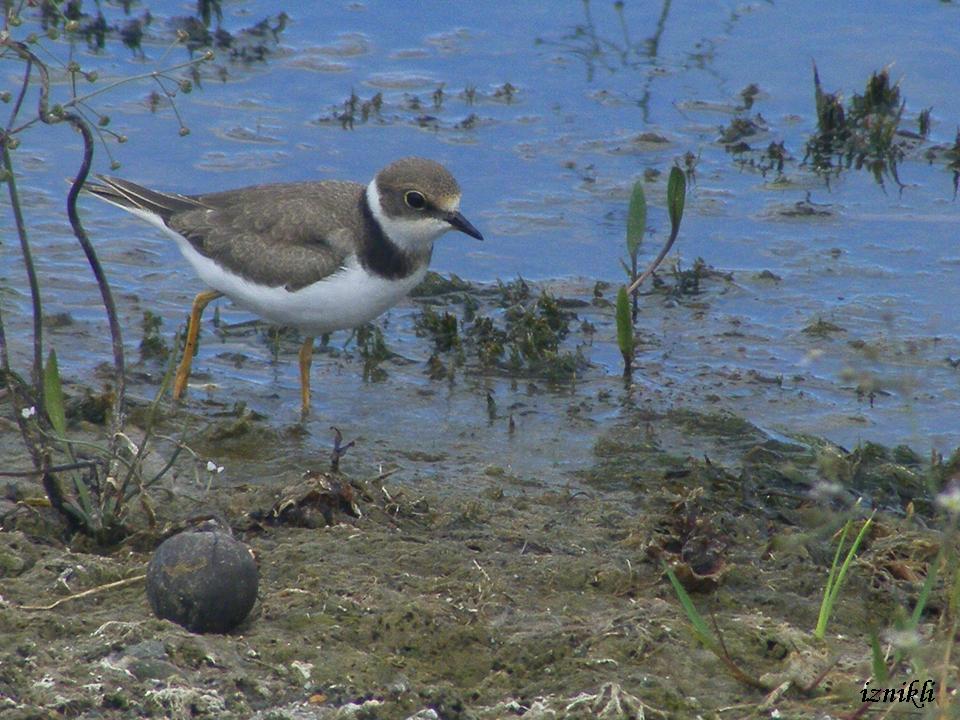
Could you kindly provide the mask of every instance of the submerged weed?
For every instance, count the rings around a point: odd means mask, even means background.
[[[570,323],[577,319],[575,314],[562,308],[560,302],[548,291],[537,292],[521,277],[511,283],[498,283],[496,304],[504,310],[494,314],[480,314],[478,301],[467,292],[461,295],[462,318],[449,311],[438,311],[432,307],[425,307],[415,321],[417,335],[432,338],[434,349],[427,370],[430,377],[437,379],[449,377],[453,366],[473,362],[483,369],[504,371],[513,374],[542,377],[549,380],[561,382],[570,380],[587,364],[579,350],[567,350],[562,346],[570,331]],[[443,361],[447,357],[450,367]]]
[[[484,368],[494,368],[504,355],[508,340],[507,332],[496,326],[492,318],[487,316],[476,316],[467,330],[479,363]]]
[[[161,332],[162,318],[145,309],[141,323],[143,333],[139,347],[141,361],[154,360],[163,360],[167,358],[169,350]]]
[[[958,129],[953,145],[946,151],[946,157],[948,161],[947,167],[953,172],[953,181],[954,197],[956,198],[960,184],[960,129]]]
[[[579,352],[566,352],[561,349],[561,343],[569,332],[569,322],[576,316],[562,310],[554,297],[545,290],[533,303],[517,304],[507,310],[505,317],[510,369],[515,372],[528,372],[558,381],[573,379],[578,368],[586,362]]]
[[[807,141],[805,159],[816,172],[821,174],[838,173],[841,169],[866,168],[872,173],[877,183],[883,186],[885,178],[889,177],[900,187],[897,167],[905,154],[904,143],[897,138],[905,105],[897,83],[891,83],[887,68],[872,74],[862,95],[855,94],[845,109],[839,94],[828,93],[823,90],[816,66],[814,66],[814,82],[818,125],[817,132]]]
[[[364,361],[363,376],[364,381],[371,382],[383,382],[387,377],[387,371],[381,367],[381,363],[392,355],[386,344],[381,327],[372,323],[367,323],[356,330],[356,341],[358,350]]]
[[[529,287],[522,277],[518,277],[516,280],[506,283],[498,279],[498,290],[500,297],[500,305],[503,307],[509,307],[525,301],[530,298],[531,292]]]
[[[432,308],[428,307],[415,319],[415,332],[420,337],[430,336],[433,341],[436,352],[448,352],[461,346],[458,328],[458,321],[455,315],[445,311],[441,314]]]
[[[702,257],[697,257],[690,269],[683,269],[679,263],[674,266],[671,274],[672,284],[660,283],[657,287],[672,296],[687,296],[699,294],[701,280],[715,273],[713,269],[709,267]]]

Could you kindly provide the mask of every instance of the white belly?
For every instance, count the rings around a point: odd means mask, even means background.
[[[223,293],[240,306],[276,324],[294,327],[310,335],[317,336],[337,330],[353,328],[373,320],[398,302],[423,280],[427,270],[426,265],[405,278],[392,280],[366,273],[355,257],[350,257],[343,268],[325,279],[292,292],[282,287],[268,287],[256,284],[228,272],[212,260],[197,252],[185,238],[163,226],[166,233],[175,239],[181,252],[201,279],[212,288]]]

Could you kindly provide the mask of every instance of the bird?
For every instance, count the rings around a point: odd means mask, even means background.
[[[419,156],[398,159],[380,170],[368,184],[338,180],[264,184],[205,194],[188,195],[154,190],[117,177],[97,175],[98,182],[88,182],[84,188],[94,196],[139,217],[172,238],[185,259],[209,289],[197,294],[191,306],[183,355],[175,375],[173,397],[179,401],[187,386],[202,313],[209,302],[223,296],[273,324],[297,328],[307,336],[298,352],[302,416],[309,415],[311,401],[310,372],[315,337],[338,330],[355,328],[374,319],[405,297],[426,275],[435,241],[452,229],[482,241],[484,236],[460,212],[461,190],[455,178],[442,164]]]

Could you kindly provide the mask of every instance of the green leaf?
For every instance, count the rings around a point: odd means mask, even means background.
[[[667,199],[668,209],[673,235],[677,234],[682,217],[684,208],[686,185],[684,173],[678,167],[674,166],[671,169],[668,181],[667,192]]]
[[[689,595],[669,565],[663,563],[665,571],[671,584],[694,631],[695,637],[706,646],[716,652],[720,649],[720,644],[714,637],[702,616],[698,611]]]
[[[616,315],[617,335],[618,345],[625,361],[633,357],[635,339],[631,316],[629,297],[624,286],[621,286],[618,291],[616,303]]]
[[[924,609],[925,609],[938,574],[940,564],[944,551],[942,544],[934,561],[929,564],[927,576],[919,594],[917,598],[916,605],[910,617],[909,626],[910,630],[916,630],[920,623]]]
[[[83,478],[79,475],[73,475],[74,486],[77,492],[77,499],[82,513],[88,526],[93,524],[96,518],[95,509],[91,495]]]
[[[638,180],[634,185],[630,201],[628,214],[626,243],[629,256],[634,263],[646,229],[647,205],[642,181]]]
[[[64,437],[66,433],[66,422],[61,384],[56,354],[55,350],[51,349],[43,375],[44,402],[46,413],[55,431],[60,437]]]

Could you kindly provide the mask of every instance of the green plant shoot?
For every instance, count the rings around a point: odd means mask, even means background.
[[[646,229],[647,205],[642,181],[637,181],[633,188],[628,211],[626,243],[629,258],[631,262],[632,275],[631,280],[635,279],[638,253]]]
[[[647,204],[642,181],[638,180],[634,185],[628,210],[626,244],[628,253],[629,267],[625,266],[631,284],[638,278],[638,252],[646,230]],[[632,294],[632,320],[636,321],[638,310],[638,294],[635,290]]]
[[[846,575],[864,537],[872,522],[873,514],[864,523],[848,551],[842,564],[837,568],[846,537],[853,521],[848,521],[844,527],[824,590],[818,620],[814,634],[817,638],[822,640],[825,636],[827,625]]]
[[[685,199],[686,183],[684,173],[678,167],[672,166],[670,173],[667,188],[667,199],[668,209],[671,225],[671,235],[675,237],[678,232],[684,209]]]
[[[51,349],[43,374],[43,390],[44,408],[54,430],[61,439],[66,435],[66,422],[61,383],[58,366],[57,358],[55,350]]]
[[[632,363],[635,346],[635,340],[631,314],[630,303],[626,288],[622,285],[618,291],[616,303],[616,320],[618,345],[622,355],[624,364],[624,376],[629,377],[632,372]]]

